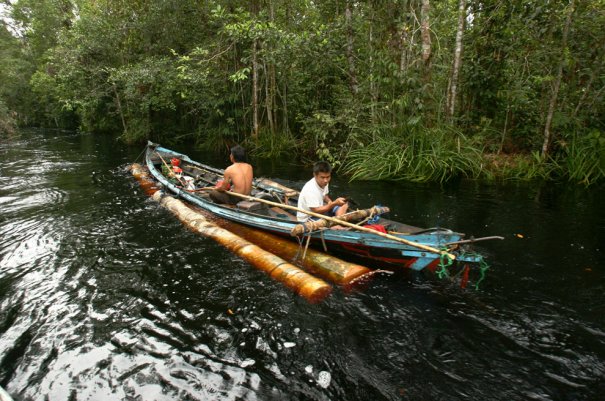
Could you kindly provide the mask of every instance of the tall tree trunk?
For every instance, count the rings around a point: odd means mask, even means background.
[[[252,135],[255,140],[258,136],[259,128],[259,121],[258,114],[259,116],[258,97],[258,72],[257,49],[257,39],[253,39],[252,60],[252,104],[253,120]]]
[[[566,21],[564,26],[561,47],[561,55],[558,67],[557,75],[554,83],[553,92],[550,101],[544,129],[544,141],[542,147],[542,157],[548,155],[550,145],[552,138],[552,134],[551,130],[553,117],[556,106],[559,91],[563,73],[563,68],[565,64],[569,31],[575,6],[575,0],[571,0],[568,11]]]
[[[378,100],[378,96],[376,92],[376,88],[374,70],[375,70],[373,54],[374,50],[373,36],[374,10],[372,7],[371,15],[369,31],[369,40],[370,54],[369,59],[370,75],[369,73],[370,92],[372,100],[371,105],[371,123],[374,127],[377,121],[376,110],[376,105]],[[374,130],[371,131],[374,132]]]
[[[265,107],[267,115],[267,121],[269,125],[269,129],[272,134],[276,133],[275,132],[274,125],[272,93],[272,81],[270,73],[270,66],[268,66],[265,63],[263,68],[265,72]]]
[[[259,90],[258,79],[259,70],[258,53],[258,38],[254,37],[252,45],[252,100],[251,98],[252,106],[252,132],[251,134],[255,141],[257,140],[259,132],[259,105],[258,94]],[[257,24],[257,18],[259,10],[259,0],[253,0],[250,2],[251,12],[253,19],[253,23]]]
[[[127,127],[124,115],[122,108],[121,101],[115,83],[112,83],[112,88],[114,92],[116,100],[116,102],[118,110],[121,120],[123,126],[124,134],[128,133]]]
[[[277,118],[278,118],[277,95],[277,86],[276,71],[275,64],[271,62],[270,68],[270,72],[271,84],[270,88],[271,100],[271,106],[273,113],[272,112],[273,118],[272,129],[274,133],[277,132],[278,127],[278,123]]]
[[[400,35],[401,42],[400,68],[400,72],[406,72],[413,61],[409,55],[413,54],[413,50],[416,46],[415,39],[415,34],[416,30],[415,23],[410,23],[404,20]],[[413,16],[413,21],[418,21],[416,14],[416,9],[412,3],[408,2],[405,9],[403,11],[403,15],[409,15]]]
[[[275,72],[275,64],[271,61],[265,64],[266,84],[266,102],[267,116],[270,132],[275,135],[277,123],[275,95],[276,92],[275,87],[276,83]],[[273,2],[269,0],[269,18],[271,23],[274,23],[274,9]],[[272,44],[266,43],[265,47],[266,49],[266,54],[273,51]],[[271,60],[272,60],[272,57],[267,57]]]
[[[279,86],[277,84],[275,85],[276,95],[276,105],[278,101],[278,98],[281,99],[282,109],[282,124],[281,128],[284,133],[289,133],[288,110],[288,90],[289,68],[286,67],[281,70],[281,82],[283,82],[283,90],[280,94]],[[290,20],[290,13],[291,2],[286,2],[286,6],[285,19],[287,25]]]
[[[431,45],[430,26],[429,22],[430,2],[429,0],[422,0],[421,13],[421,26],[422,48],[422,59],[424,64],[425,76],[429,70],[431,57]]]
[[[353,34],[352,19],[352,14],[350,6],[350,1],[347,0],[346,5],[345,13],[345,17],[347,36],[347,45],[346,50],[348,62],[349,76],[349,82],[351,91],[355,96],[358,92],[358,83],[356,73],[354,54]]]
[[[283,90],[281,94],[279,93],[279,89],[277,86],[276,89],[282,100],[282,115],[283,113],[282,122],[282,129],[285,133],[289,133],[288,110],[287,96],[288,94],[287,80],[287,76],[283,76]]]
[[[409,40],[409,28],[406,23],[402,28],[400,36],[401,42],[400,40],[401,46],[400,44],[401,49],[400,60],[400,72],[404,73],[407,69],[407,44]]]
[[[453,118],[455,113],[458,88],[459,73],[461,64],[463,44],[462,39],[464,31],[466,16],[466,0],[459,0],[458,22],[455,46],[454,60],[453,65],[450,86],[448,95],[447,106],[448,104],[447,114],[450,119]]]
[[[583,105],[584,102],[591,90],[592,84],[596,75],[596,71],[593,67],[591,74],[587,83],[582,89],[582,94],[572,114],[572,119],[574,119],[577,115]]]

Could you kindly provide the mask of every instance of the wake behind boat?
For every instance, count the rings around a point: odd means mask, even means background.
[[[265,178],[254,178],[251,196],[237,195],[242,200],[235,205],[215,203],[209,195],[210,191],[223,176],[223,170],[197,162],[185,155],[149,142],[145,154],[146,165],[150,173],[168,192],[221,218],[292,239],[297,239],[301,245],[306,241],[330,254],[353,257],[375,264],[405,267],[415,270],[434,269],[454,261],[475,264],[484,263],[481,255],[469,252],[462,248],[473,242],[501,237],[489,237],[467,240],[462,233],[442,228],[420,228],[387,219],[383,215],[390,210],[383,207],[375,207],[350,212],[338,219],[323,216],[319,221],[303,224],[296,220],[298,191]],[[334,225],[345,226],[346,230],[329,228]]]

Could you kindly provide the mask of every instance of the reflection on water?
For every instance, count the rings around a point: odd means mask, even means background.
[[[604,188],[589,189],[513,184],[487,185],[463,182],[447,186],[333,182],[332,193],[346,193],[362,204],[389,204],[395,216],[414,225],[450,227],[478,236],[503,235],[507,240],[482,244],[479,250],[488,256],[491,267],[480,291],[463,290],[431,277],[404,273],[378,277],[353,293],[338,289],[323,303],[313,306],[213,242],[188,231],[177,220],[146,197],[125,169],[142,150],[122,148],[111,138],[65,133],[32,131],[0,139],[0,384],[17,400],[178,400],[431,400],[435,399],[514,400],[596,400],[605,389],[604,264],[605,216],[600,204]],[[288,177],[301,186],[309,177],[303,169],[287,164],[256,165],[262,175]],[[214,157],[217,166],[228,161]]]

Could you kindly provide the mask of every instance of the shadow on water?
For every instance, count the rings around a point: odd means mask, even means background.
[[[325,302],[313,306],[207,238],[195,235],[145,196],[125,169],[142,151],[121,146],[111,138],[57,132],[31,131],[0,139],[0,384],[17,400],[113,400],[463,400],[597,400],[605,390],[604,258],[605,218],[601,204],[604,188],[587,189],[548,184],[483,184],[463,181],[446,186],[367,182],[349,184],[336,176],[331,186],[333,194],[347,194],[362,204],[388,204],[395,218],[420,226],[448,227],[477,236],[504,235],[507,240],[479,244],[478,250],[487,256],[491,267],[479,291],[465,290],[424,274],[379,275],[361,288],[350,292],[337,288]],[[288,177],[290,184],[301,186],[310,176],[302,166],[260,164],[257,169],[264,176]],[[214,157],[213,164],[223,168],[228,161]]]

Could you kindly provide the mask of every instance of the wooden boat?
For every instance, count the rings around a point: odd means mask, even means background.
[[[168,192],[221,218],[299,241],[302,247],[309,244],[341,257],[360,259],[375,266],[394,265],[419,270],[427,269],[435,270],[439,265],[449,264],[454,260],[465,263],[484,263],[481,255],[461,250],[461,246],[481,240],[499,237],[490,237],[468,240],[464,239],[464,234],[441,228],[419,228],[387,219],[382,215],[388,208],[372,208],[348,213],[343,221],[323,220],[310,227],[302,225],[296,218],[298,191],[265,178],[254,178],[251,196],[238,195],[243,199],[236,205],[219,204],[212,201],[209,195],[210,190],[223,175],[223,170],[194,161],[186,155],[165,148],[149,141],[145,154],[145,161],[150,173]],[[377,231],[367,227],[364,223],[370,217],[373,227],[380,226],[385,230]],[[349,230],[329,229],[333,224],[344,225]]]

